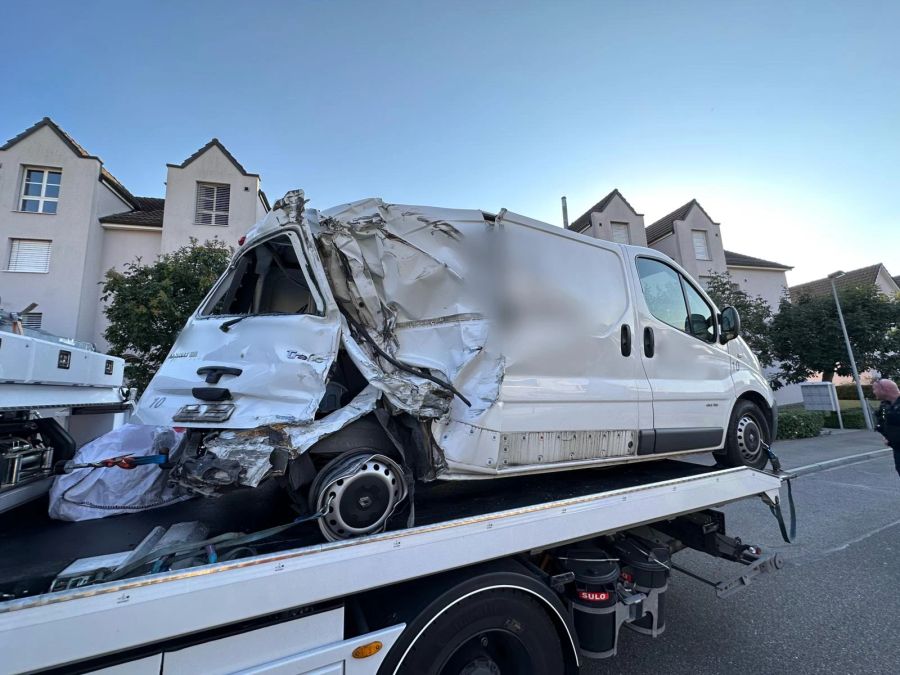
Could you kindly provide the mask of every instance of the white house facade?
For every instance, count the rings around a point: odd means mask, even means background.
[[[643,215],[637,213],[618,190],[614,190],[574,221],[568,228],[593,237],[637,245],[648,246],[671,257],[704,286],[713,274],[729,273],[733,281],[750,295],[763,297],[775,313],[787,291],[786,272],[793,268],[783,264],[729,251],[724,248],[720,224],[714,221],[696,200],[692,200],[645,228]]]
[[[268,209],[268,201],[259,187],[259,176],[246,171],[216,138],[181,163],[168,166],[165,198],[133,196],[104,166],[101,158],[91,154],[47,117],[0,146],[0,307],[15,312],[36,304],[24,317],[26,325],[105,346],[102,336],[105,327],[99,285],[106,271],[139,258],[146,262],[189,243],[191,237],[202,241],[218,239],[232,246]]]

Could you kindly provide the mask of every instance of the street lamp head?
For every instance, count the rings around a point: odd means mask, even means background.
[[[828,275],[829,280],[830,279],[836,279],[841,277],[845,275],[845,272],[841,271],[837,271],[833,273]]]

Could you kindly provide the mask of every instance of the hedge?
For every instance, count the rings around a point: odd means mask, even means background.
[[[838,400],[858,400],[858,393],[854,383],[835,385]],[[865,384],[867,385],[862,385],[864,396],[867,399],[873,399],[874,397],[871,384]]]
[[[843,424],[845,429],[865,429],[866,425],[862,410],[860,409],[842,410],[842,416]],[[836,413],[829,413],[825,419],[825,428],[838,429],[839,427],[838,419]]]
[[[824,418],[821,412],[798,410],[782,410],[778,416],[778,427],[777,440],[785,440],[818,437],[823,427]]]

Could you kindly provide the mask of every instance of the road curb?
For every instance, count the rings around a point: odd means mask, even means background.
[[[882,457],[891,453],[890,447],[881,449],[820,462],[815,463],[796,468],[785,472],[791,478],[795,478],[801,476],[810,474],[837,467],[859,463]]]

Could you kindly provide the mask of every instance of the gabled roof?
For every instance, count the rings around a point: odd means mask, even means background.
[[[648,245],[669,234],[674,233],[674,225],[675,221],[680,221],[686,218],[694,206],[697,206],[712,223],[712,220],[696,199],[692,200],[646,227],[646,233]]]
[[[590,217],[591,213],[604,211],[617,195],[636,215],[640,215],[636,211],[625,198],[618,189],[614,189],[569,225],[569,229],[578,232],[583,232],[590,224]]]
[[[900,288],[900,275],[892,277],[892,279]]]
[[[146,227],[161,228],[163,224],[163,217],[165,200],[161,198],[143,197],[135,197],[137,208],[131,211],[108,215],[99,219],[101,223],[146,226]]]
[[[724,250],[726,266],[750,267],[780,270],[790,270],[794,267],[738,253]]]
[[[77,157],[97,160],[100,164],[100,180],[107,183],[110,188],[121,196],[127,204],[136,205],[135,198],[104,166],[101,158],[91,154],[82,146],[78,143],[56,123],[49,116],[44,118],[8,141],[2,146],[0,146],[0,150],[7,150],[18,143],[44,127],[50,128]]]
[[[847,272],[835,280],[835,285],[840,289],[853,288],[862,286],[875,285],[879,273],[883,266],[882,262],[873,265]],[[831,280],[827,278],[820,279],[790,287],[789,292],[792,299],[796,300],[802,296],[815,297],[831,293]]]
[[[196,151],[180,164],[167,164],[167,166],[175,168],[184,168],[194,161],[210,149],[215,146],[222,152],[241,174],[245,176],[258,178],[260,174],[251,173],[247,172],[243,167],[217,138],[212,138],[210,141]]]

